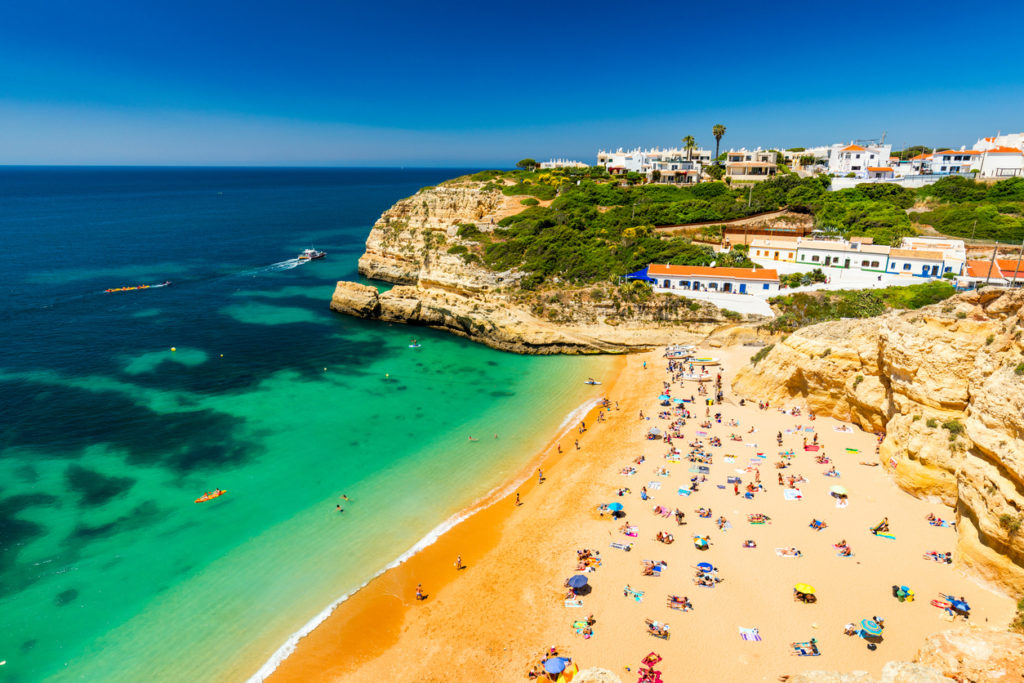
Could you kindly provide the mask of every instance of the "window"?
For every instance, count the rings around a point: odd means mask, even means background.
[[[717,291],[718,287],[718,283],[716,282],[712,282],[707,285],[710,290]]]
[[[813,255],[811,259],[812,262],[819,262],[820,258],[819,255]]]
[[[876,268],[879,266],[879,262],[878,261],[874,261],[872,262],[871,263],[871,267]]]
[[[763,284],[763,290],[768,290],[770,286],[768,283],[764,283],[766,284]]]
[[[909,263],[905,263],[902,270],[907,271],[911,270],[911,264]]]

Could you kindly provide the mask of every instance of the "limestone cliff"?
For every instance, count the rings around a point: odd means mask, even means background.
[[[1003,632],[972,629],[942,632],[929,637],[912,662],[889,661],[883,668],[881,677],[876,679],[864,671],[847,672],[811,671],[788,677],[788,683],[936,683],[948,681],[987,683],[1018,681],[1024,677],[1024,636]]]
[[[992,582],[1018,594],[1024,593],[1024,346],[1023,291],[987,288],[914,311],[893,312],[873,319],[835,321],[802,328],[775,345],[762,359],[738,372],[734,387],[740,394],[781,403],[800,397],[817,413],[855,422],[867,430],[885,432],[879,457],[903,488],[919,497],[935,497],[956,507],[958,561]]]
[[[344,281],[338,283],[330,305],[333,310],[354,316],[393,322],[428,326],[480,342],[497,349],[519,353],[546,354],[620,353],[680,342],[697,341],[713,331],[724,320],[713,306],[693,310],[678,305],[678,301],[670,295],[655,297],[649,302],[632,306],[627,313],[609,303],[602,305],[568,300],[557,308],[555,321],[540,317],[503,295],[468,292],[436,287],[396,286],[382,294],[374,287]]]
[[[487,185],[462,178],[423,190],[392,205],[373,226],[358,264],[361,276],[400,285],[380,295],[374,288],[350,282],[338,282],[330,307],[340,313],[387,321],[423,325],[447,331],[499,349],[521,353],[613,353],[647,349],[667,343],[696,341],[737,316],[726,317],[715,306],[669,295],[622,297],[610,285],[531,292],[517,287],[524,274],[516,269],[494,273],[480,263],[479,244],[459,237],[459,226],[471,225],[475,231],[490,233],[501,218],[523,210],[522,197],[505,195],[492,183]]]

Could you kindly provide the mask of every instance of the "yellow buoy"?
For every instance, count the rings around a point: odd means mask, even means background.
[[[176,350],[176,347],[172,347],[169,349],[173,352],[177,351]]]
[[[223,357],[223,354],[220,354],[220,357]]]

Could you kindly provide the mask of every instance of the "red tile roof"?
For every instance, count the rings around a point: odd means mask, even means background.
[[[1010,147],[1002,146],[997,146],[987,151],[988,153],[1007,154],[1022,154],[1022,151],[1019,149]]]
[[[997,264],[994,267],[989,261],[985,260],[968,260],[966,264],[965,273],[967,276],[975,278],[984,278],[989,277],[990,267],[991,265],[991,277],[996,278],[1002,278],[1003,276]]]
[[[893,169],[890,167],[869,167],[866,169],[870,172],[893,172]]]
[[[736,279],[761,280],[778,281],[777,271],[773,269],[757,269],[714,267],[668,265],[660,264],[650,264],[647,272],[648,276],[685,276],[708,277],[720,277]]]
[[[911,158],[912,162],[914,160],[926,160],[931,158],[933,156],[930,154],[924,154],[922,153]]]
[[[866,151],[866,149],[858,145],[850,145],[840,150],[841,151]]]
[[[982,153],[980,151],[972,150],[946,150],[939,152],[935,152],[935,154],[940,155],[977,155]]]

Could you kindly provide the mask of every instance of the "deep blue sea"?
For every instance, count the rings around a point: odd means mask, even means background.
[[[327,309],[336,280],[357,278],[356,262],[371,224],[392,202],[461,172],[453,169],[233,169],[0,167],[0,527],[0,676],[4,681],[71,680],[246,680],[319,613],[415,546],[446,520],[518,471],[570,412],[597,394],[581,380],[600,371],[603,359],[522,357],[493,351],[444,334],[347,318]],[[328,251],[327,259],[299,265],[294,258],[306,246]],[[104,289],[169,281],[172,285],[116,294]],[[198,505],[194,498],[219,486],[227,494]],[[502,438],[469,442],[466,435],[493,433]],[[343,493],[351,499],[343,516],[335,511]],[[419,339],[423,348],[409,349],[410,336]]]

